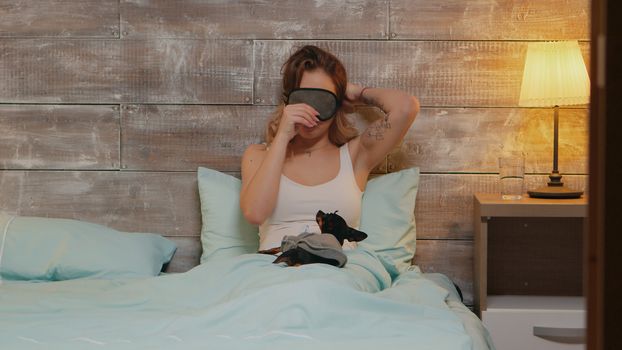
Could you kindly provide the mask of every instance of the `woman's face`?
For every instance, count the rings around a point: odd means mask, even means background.
[[[314,70],[304,72],[300,83],[300,88],[319,88],[331,91],[331,92],[336,93],[336,89],[330,76],[322,69],[316,69]],[[325,121],[319,121],[317,125],[311,128],[303,125],[299,125],[299,131],[298,135],[306,139],[313,139],[322,136],[327,133],[330,126],[334,121],[334,117]]]

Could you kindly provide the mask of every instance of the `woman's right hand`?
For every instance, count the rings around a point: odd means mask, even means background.
[[[312,127],[318,124],[319,120],[316,116],[319,114],[314,108],[304,103],[300,103],[298,104],[292,104],[284,106],[283,114],[281,118],[277,132],[276,137],[283,137],[289,142],[298,132],[299,125]]]

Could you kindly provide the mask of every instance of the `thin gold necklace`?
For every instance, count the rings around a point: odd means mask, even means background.
[[[332,145],[333,144],[329,142],[328,144],[315,148],[316,149],[305,150],[301,153],[307,154],[308,157],[311,157],[311,154],[312,152]],[[293,157],[295,153],[293,149],[291,151],[292,158]]]

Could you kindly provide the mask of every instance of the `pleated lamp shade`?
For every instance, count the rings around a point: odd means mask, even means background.
[[[577,41],[554,41],[552,42],[530,42],[528,46],[519,101],[519,106],[532,107],[549,107],[565,105],[588,104],[590,92],[590,82],[584,61]]]

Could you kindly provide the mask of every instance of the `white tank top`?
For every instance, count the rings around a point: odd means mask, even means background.
[[[321,233],[315,218],[317,211],[321,210],[327,213],[337,211],[337,214],[343,217],[349,226],[358,229],[360,221],[361,203],[363,193],[357,184],[347,142],[339,148],[340,166],[336,177],[329,181],[318,185],[309,186],[298,183],[281,174],[279,189],[276,204],[272,215],[259,226],[259,235],[260,239],[259,250],[268,249],[281,246],[282,238],[287,235],[297,235],[307,232]],[[343,247],[349,249],[356,247],[356,242],[345,241]]]

